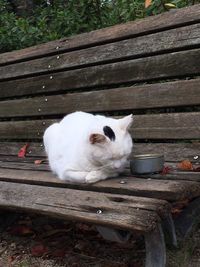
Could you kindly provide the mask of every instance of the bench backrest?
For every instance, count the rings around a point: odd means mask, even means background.
[[[0,55],[0,154],[16,155],[19,149],[24,143],[31,142],[28,156],[44,156],[43,148],[40,142],[44,131],[48,125],[61,118],[68,113],[78,110],[115,116],[119,116],[131,113],[135,114],[134,126],[131,131],[135,144],[135,153],[164,152],[167,160],[176,161],[187,158],[191,159],[199,153],[200,145],[200,45],[200,5],[173,11],[160,15],[75,36]]]

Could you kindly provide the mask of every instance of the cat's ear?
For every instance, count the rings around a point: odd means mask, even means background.
[[[94,133],[90,135],[89,140],[91,144],[102,143],[104,143],[106,141],[106,137],[105,136],[101,134]]]
[[[126,131],[129,130],[133,122],[133,116],[131,113],[130,115],[123,117],[125,118],[119,119],[120,127],[122,129]]]

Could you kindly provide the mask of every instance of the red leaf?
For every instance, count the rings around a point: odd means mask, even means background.
[[[31,254],[34,256],[38,257],[43,255],[47,253],[48,252],[48,248],[42,244],[37,244],[39,245],[35,245],[35,246],[31,248]]]
[[[191,162],[188,160],[183,160],[182,162],[178,164],[178,168],[181,170],[193,170],[193,166]]]
[[[46,161],[44,160],[36,160],[35,159],[34,164],[39,165],[43,163],[44,162]]]
[[[28,226],[22,225],[18,225],[13,227],[8,231],[12,234],[15,235],[26,235],[33,234],[33,231]]]
[[[174,203],[172,208],[171,211],[173,215],[177,215],[181,213],[184,208],[189,204],[189,199],[185,199],[181,200],[177,202]]]
[[[172,168],[168,166],[164,166],[162,171],[161,172],[162,175],[166,175],[166,174],[170,173],[171,169]]]
[[[18,155],[19,158],[24,158],[26,154],[28,146],[30,145],[28,144],[25,145],[19,150]]]

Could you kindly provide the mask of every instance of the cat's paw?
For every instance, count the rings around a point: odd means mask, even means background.
[[[85,179],[86,183],[94,183],[98,181],[106,179],[107,177],[105,174],[99,171],[92,171],[88,173]]]

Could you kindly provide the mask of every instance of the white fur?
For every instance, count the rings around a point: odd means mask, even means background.
[[[66,116],[58,123],[56,123],[48,127],[45,132],[43,137],[44,141],[45,149],[49,159],[49,163],[52,170],[60,179],[74,182],[85,183],[91,183],[111,177],[117,176],[124,168],[132,149],[132,140],[128,130],[132,123],[132,114],[121,119],[114,119],[103,116],[97,115],[96,116],[85,112],[75,112]],[[90,136],[95,133],[104,135],[103,128],[105,126],[111,127],[115,134],[116,140],[112,141],[106,136],[104,142],[91,144],[90,140]]]

